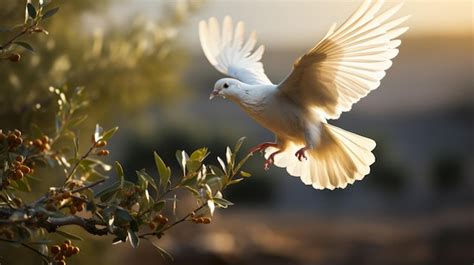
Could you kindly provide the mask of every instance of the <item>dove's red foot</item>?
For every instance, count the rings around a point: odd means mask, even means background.
[[[270,166],[274,163],[274,156],[277,154],[282,152],[282,150],[277,150],[279,151],[274,152],[265,160],[264,165],[264,169],[267,170],[271,167]]]
[[[305,154],[305,151],[309,149],[308,147],[304,147],[302,148],[295,153],[295,156],[299,159],[297,160],[302,161],[303,157],[306,161],[307,159],[307,158]]]
[[[258,145],[252,148],[251,147],[250,153],[263,152],[266,148],[271,147],[278,147],[278,144],[271,142],[265,142],[263,143]]]

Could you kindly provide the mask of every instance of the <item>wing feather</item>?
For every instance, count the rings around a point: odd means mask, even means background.
[[[272,84],[264,72],[263,64],[260,61],[264,52],[264,46],[260,45],[254,52],[253,50],[257,42],[256,33],[253,31],[245,41],[245,27],[243,22],[239,21],[234,30],[232,19],[227,15],[222,22],[222,31],[216,18],[212,17],[207,21],[201,21],[199,24],[199,32],[201,45],[205,55],[210,63],[219,71],[224,74],[231,76],[247,84]]]
[[[316,109],[324,114],[327,119],[337,119],[342,112],[351,110],[353,104],[357,102],[379,86],[381,81],[392,64],[392,60],[398,53],[398,48],[402,42],[397,38],[408,30],[408,27],[400,27],[410,16],[405,16],[391,20],[389,19],[401,9],[402,3],[379,13],[384,1],[373,1],[367,0],[338,28],[332,26],[324,38],[304,55],[295,62],[292,72],[279,86],[280,91],[298,103],[309,109]]]

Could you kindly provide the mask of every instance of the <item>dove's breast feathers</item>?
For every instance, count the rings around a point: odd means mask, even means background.
[[[301,144],[305,144],[305,133],[308,127],[318,126],[322,120],[310,110],[306,109],[302,106],[297,104],[280,91],[276,85],[262,85],[258,87],[253,86],[248,89],[244,88],[240,94],[236,97],[231,97],[231,99],[241,106],[249,115],[264,127],[275,133],[277,137],[283,141],[292,141]]]

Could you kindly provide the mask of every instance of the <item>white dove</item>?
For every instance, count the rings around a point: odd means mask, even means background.
[[[221,32],[218,21],[213,17],[199,23],[199,34],[202,48],[209,62],[219,71],[234,78],[224,78],[217,81],[211,94],[210,99],[218,95],[231,100],[239,105],[249,115],[264,127],[274,133],[276,137],[275,142],[265,142],[253,148],[251,152],[265,152],[265,166],[266,170],[272,163],[287,170],[290,175],[299,176],[305,185],[311,185],[316,189],[325,189],[344,188],[356,180],[360,180],[371,171],[369,166],[376,160],[371,151],[377,146],[374,141],[328,124],[326,120],[339,118],[342,112],[349,111],[354,104],[380,85],[380,80],[385,76],[385,72],[392,64],[391,60],[399,53],[397,47],[402,43],[396,38],[408,30],[408,27],[399,27],[409,16],[387,21],[402,7],[402,3],[378,14],[384,1],[366,1],[340,26],[333,25],[321,41],[295,62],[291,73],[278,85],[273,84],[265,74],[260,60],[264,51],[263,44],[253,51],[256,41],[256,35],[253,31],[244,44],[244,24],[240,20],[234,30],[230,16],[224,18]]]

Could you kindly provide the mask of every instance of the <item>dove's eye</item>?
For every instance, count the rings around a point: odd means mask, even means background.
[[[229,84],[228,83],[224,83],[223,88],[228,88],[229,86]]]

